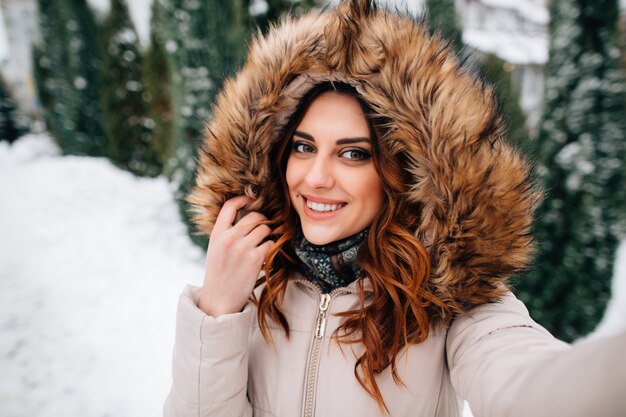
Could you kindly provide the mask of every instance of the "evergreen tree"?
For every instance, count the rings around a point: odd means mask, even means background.
[[[324,1],[320,0],[302,0],[298,1],[288,0],[266,0],[267,8],[266,10],[251,17],[252,24],[260,29],[264,33],[266,32],[270,24],[279,20],[282,15],[289,13],[295,16],[301,15],[314,7],[323,5]],[[248,10],[253,0],[246,0],[244,5]]]
[[[174,131],[176,154],[165,171],[178,183],[183,183],[186,172],[193,169],[195,150],[202,138],[203,124],[210,118],[210,108],[228,67],[233,47],[228,41],[230,28],[229,15],[229,7],[216,0],[162,0],[162,7],[164,23],[163,43],[167,50],[172,71],[172,85],[174,109]]]
[[[37,86],[43,106],[48,128],[55,137],[65,154],[102,155],[106,152],[100,104],[101,85],[99,72],[101,63],[99,55],[97,26],[92,12],[84,0],[38,0],[40,22],[41,42],[34,52]]]
[[[510,72],[506,70],[507,63],[496,56],[492,54],[488,54],[481,60],[484,78],[496,87],[503,112],[506,116],[507,134],[506,136],[509,142],[527,151],[531,150],[528,137],[529,133],[526,127],[526,116],[521,108],[519,94],[513,87]]]
[[[462,33],[457,18],[454,0],[426,0],[427,22],[431,34],[438,31],[445,38],[449,40],[457,51],[463,46],[462,37]]]
[[[148,93],[148,101],[150,124],[153,128],[150,144],[161,166],[165,166],[168,160],[174,156],[173,130],[172,125],[173,110],[171,81],[172,77],[166,51],[162,38],[163,26],[162,8],[160,1],[153,1],[150,28],[150,44],[143,63],[143,76],[145,88]]]
[[[0,75],[0,140],[11,142],[15,141],[24,131],[19,127],[18,116],[18,111],[17,104],[12,97],[3,77]]]
[[[162,40],[168,54],[172,77],[173,107],[173,140],[175,153],[167,162],[164,171],[173,181],[177,189],[175,197],[180,203],[181,212],[187,225],[192,228],[188,204],[183,200],[190,190],[195,178],[197,148],[202,141],[204,125],[210,118],[212,104],[225,77],[234,71],[245,51],[246,15],[242,14],[241,0],[224,3],[219,0],[161,0],[161,4],[164,27]],[[205,238],[193,238],[201,245],[205,245]]]
[[[64,46],[67,42],[67,34],[64,28],[62,8],[65,3],[38,0],[39,23],[41,38],[40,42],[33,47],[33,70],[39,98],[42,105],[48,129],[57,140],[62,149],[72,146],[65,144],[72,141],[72,125],[64,123],[64,116],[66,112],[67,101],[61,98],[72,93],[70,85],[65,75],[65,71],[67,59],[67,51]]]
[[[544,110],[537,143],[540,177],[547,190],[547,198],[539,210],[536,231],[539,251],[535,269],[519,281],[520,294],[537,320],[559,337],[571,340],[592,330],[601,317],[608,298],[615,252],[619,240],[624,237],[626,211],[626,135],[625,82],[620,66],[616,22],[618,10],[617,0],[560,0],[550,2],[550,52],[545,81]]]
[[[107,138],[108,154],[112,161],[122,168],[139,175],[157,175],[160,171],[155,154],[150,145],[152,122],[148,117],[147,94],[142,83],[141,71],[142,63],[139,47],[139,41],[124,0],[111,0],[110,12],[104,23],[102,33],[102,52],[103,58],[102,77],[105,87],[102,91],[101,100]]]

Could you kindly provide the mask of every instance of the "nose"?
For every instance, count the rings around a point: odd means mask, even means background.
[[[328,160],[328,158],[323,157],[318,154],[311,162],[308,171],[305,176],[305,181],[309,187],[316,189],[325,188],[332,188],[335,182],[334,179],[332,161]]]

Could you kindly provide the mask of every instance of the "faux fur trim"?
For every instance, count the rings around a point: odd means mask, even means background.
[[[503,140],[503,124],[492,89],[461,64],[446,41],[429,35],[425,26],[411,17],[373,7],[367,0],[353,0],[331,10],[312,12],[298,19],[286,17],[264,37],[259,36],[252,41],[246,63],[235,78],[227,80],[216,102],[201,150],[195,188],[188,197],[195,210],[195,221],[201,233],[210,234],[218,212],[225,200],[236,195],[245,194],[256,199],[249,209],[261,211],[269,197],[265,191],[271,164],[269,152],[299,100],[310,86],[322,80],[340,80],[354,85],[377,114],[389,121],[390,134],[385,137],[393,151],[404,155],[412,179],[408,198],[422,205],[422,224],[414,233],[426,243],[431,254],[432,272],[430,282],[438,295],[453,305],[461,305],[463,310],[498,299],[506,292],[506,279],[527,267],[532,250],[531,224],[533,211],[541,198],[530,177],[531,170],[527,160]]]

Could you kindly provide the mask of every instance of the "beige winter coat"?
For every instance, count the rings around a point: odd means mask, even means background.
[[[509,294],[499,303],[479,306],[468,315],[456,319],[447,331],[435,332],[423,343],[408,347],[396,362],[405,388],[395,384],[388,369],[376,378],[392,417],[453,417],[461,415],[462,399],[468,399],[475,417],[617,417],[626,415],[626,362],[625,358],[626,333],[613,338],[579,345],[573,349],[552,337],[547,331],[530,319],[522,303]],[[164,409],[164,417],[245,417],[310,417],[383,416],[376,403],[357,382],[353,374],[356,356],[347,346],[342,352],[330,336],[341,321],[332,313],[353,309],[359,304],[353,286],[332,291],[326,312],[321,309],[323,295],[310,283],[298,276],[287,288],[284,309],[291,328],[290,339],[286,340],[282,328],[272,328],[276,348],[266,344],[257,326],[255,306],[248,304],[241,313],[224,315],[216,318],[205,315],[196,305],[199,288],[188,286],[180,297],[173,363],[173,384]]]
[[[530,319],[524,306],[511,295],[506,280],[528,266],[532,250],[530,230],[539,195],[531,179],[529,164],[503,137],[505,130],[492,89],[456,57],[446,41],[430,36],[424,26],[413,18],[372,8],[367,0],[344,1],[337,9],[313,12],[298,19],[286,18],[266,35],[252,41],[246,63],[234,78],[227,80],[215,104],[201,150],[196,185],[189,198],[196,211],[195,221],[202,233],[210,234],[224,200],[244,193],[254,200],[248,208],[275,219],[269,201],[281,201],[271,151],[280,143],[282,128],[307,90],[320,81],[336,80],[352,84],[386,127],[386,134],[378,139],[391,154],[382,157],[403,160],[409,182],[405,198],[416,206],[420,225],[410,232],[423,242],[430,256],[429,290],[447,303],[456,318],[432,316],[431,321],[440,331],[433,331],[424,343],[408,346],[396,362],[405,387],[395,385],[387,368],[376,380],[392,416],[450,417],[459,415],[460,397],[469,400],[476,417],[524,416],[529,417],[616,417],[626,415],[626,335],[592,346],[573,349],[558,341]],[[311,285],[295,278],[288,286],[283,306],[292,333],[287,341],[281,329],[273,330],[275,347],[268,346],[258,331],[255,308],[249,304],[241,313],[212,318],[195,307],[196,290],[189,287],[181,297],[173,365],[173,385],[165,407],[165,416],[304,416],[333,417],[382,415],[375,401],[366,394],[353,375],[357,353],[345,345],[343,352],[329,338],[339,323],[333,313],[358,308],[357,297],[348,290],[333,292],[326,311],[320,311],[321,296]]]

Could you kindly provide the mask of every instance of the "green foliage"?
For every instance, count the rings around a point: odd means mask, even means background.
[[[243,56],[245,45],[247,14],[240,1],[226,2],[218,0],[162,0],[159,5],[163,26],[159,41],[165,46],[171,71],[171,85],[173,109],[172,125],[173,141],[175,152],[166,162],[164,172],[174,183],[177,189],[176,198],[180,203],[181,211],[188,227],[192,229],[188,205],[183,200],[190,190],[194,182],[197,157],[197,149],[203,139],[203,129],[211,114],[211,106],[225,77],[233,72]],[[206,241],[195,237],[202,245]]]
[[[12,97],[3,77],[0,76],[0,141],[3,140],[10,142],[14,141],[25,132],[23,130],[19,125],[19,120],[17,104]]]
[[[460,50],[463,44],[462,39],[462,33],[458,21],[456,13],[454,0],[426,0],[427,22],[431,34],[437,32],[450,41],[456,51]]]
[[[529,150],[529,146],[528,137],[529,133],[526,127],[526,117],[519,103],[519,94],[513,87],[511,79],[511,74],[512,66],[496,56],[492,54],[487,54],[481,62],[485,80],[496,87],[503,113],[506,115],[507,129],[507,138],[509,142],[522,149]]]
[[[150,144],[152,130],[154,122],[148,117],[147,94],[142,83],[142,59],[139,48],[139,41],[124,0],[111,0],[111,10],[103,25],[102,32],[102,53],[103,57],[102,78],[106,88],[102,90],[101,100],[107,139],[108,155],[115,164],[138,175],[154,176],[160,173],[160,167]]]
[[[100,105],[101,86],[99,69],[101,61],[99,55],[97,26],[93,14],[84,0],[38,0],[41,36],[41,42],[34,50],[35,77],[48,128],[58,142],[64,153],[71,154],[100,156],[105,154],[105,143]]]
[[[227,71],[232,65],[232,55],[237,46],[232,44],[231,38],[232,30],[232,12],[229,7],[220,6],[218,1],[178,0],[163,0],[160,6],[163,19],[163,30],[160,41],[166,48],[172,75],[174,138],[177,153],[166,168],[166,173],[180,184],[186,173],[194,168],[193,163],[196,148],[201,141],[204,123],[209,119],[211,105]]]
[[[162,9],[159,2],[155,1],[152,5],[150,28],[150,44],[143,63],[143,77],[148,99],[148,113],[153,126],[150,143],[160,166],[165,166],[168,160],[174,156],[175,150],[173,139],[173,127],[172,120],[173,116],[172,87],[171,82],[172,76],[165,47],[160,36],[163,30],[163,24]]]
[[[610,285],[616,247],[626,230],[626,110],[626,84],[620,66],[616,21],[618,9],[616,0],[559,0],[550,3],[550,56],[546,71],[544,111],[536,147],[539,163],[539,177],[548,191],[547,198],[539,210],[535,233],[539,249],[535,268],[518,282],[519,294],[527,304],[534,317],[556,335],[569,341],[592,330],[601,317],[610,293]]]
[[[296,2],[292,0],[266,0],[267,4],[267,10],[262,13],[257,14],[251,17],[252,24],[259,28],[262,33],[266,33],[271,23],[277,23],[282,16],[288,13],[297,16],[301,15],[313,8],[322,5],[324,2],[320,0],[301,0]],[[252,0],[245,0],[245,7],[249,8]]]

